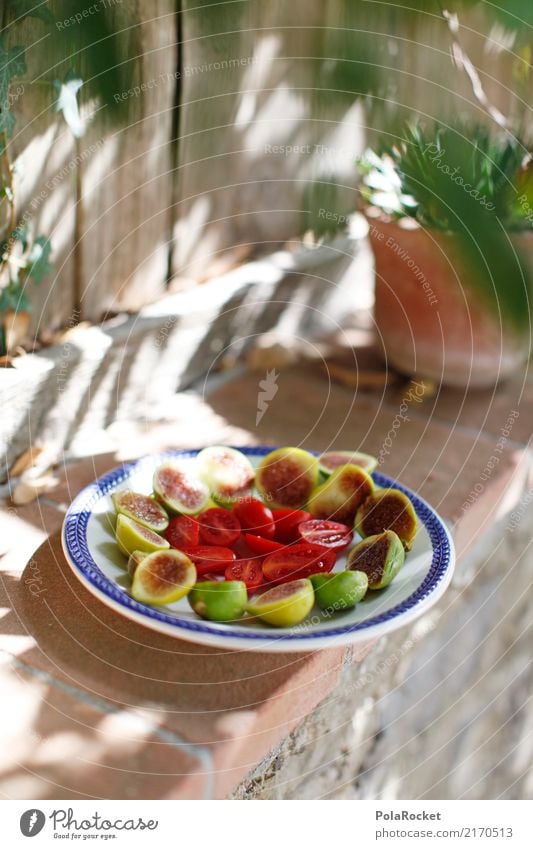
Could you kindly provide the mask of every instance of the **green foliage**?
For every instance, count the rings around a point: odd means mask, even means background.
[[[54,16],[48,7],[48,3],[41,0],[8,0],[7,5],[12,14],[12,19],[18,22],[27,17],[32,17],[38,19],[48,24],[53,24],[55,20]]]
[[[520,144],[512,138],[493,138],[485,127],[464,126],[426,130],[420,126],[405,129],[404,138],[386,150],[381,158],[371,153],[363,163],[364,184],[362,194],[365,201],[379,207],[386,213],[397,216],[414,216],[422,225],[457,234],[456,245],[463,267],[467,268],[469,281],[479,294],[516,327],[524,328],[529,320],[529,295],[531,290],[527,263],[518,255],[508,233],[533,228],[533,210],[526,200],[532,189],[529,160]]]
[[[23,75],[26,71],[25,54],[25,50],[23,46],[17,45],[10,47],[8,43],[7,35],[3,32],[0,36],[0,132],[9,136],[12,134],[15,123],[15,119],[10,109],[10,101],[9,90],[11,82],[14,78]]]
[[[492,212],[497,216],[508,231],[532,228],[533,224],[525,206],[517,203],[524,190],[524,180],[529,184],[529,157],[520,142],[512,137],[494,138],[486,127],[462,125],[454,127],[436,127],[429,132],[420,125],[405,128],[404,137],[392,146],[384,146],[381,158],[370,151],[362,160],[361,169],[364,176],[362,194],[366,201],[393,215],[414,215],[422,224],[445,230],[456,230],[458,211],[473,218]]]

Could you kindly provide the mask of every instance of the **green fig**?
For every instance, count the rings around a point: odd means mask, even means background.
[[[304,506],[316,485],[318,480],[318,462],[316,458],[305,450],[293,447],[283,447],[270,452],[261,462],[256,472],[256,486],[260,494],[270,508],[293,508],[298,509]]]
[[[188,597],[189,602],[195,613],[204,619],[221,622],[236,620],[243,616],[247,602],[247,595],[246,584],[241,581],[203,581],[196,584]]]
[[[167,528],[169,521],[167,513],[164,509],[155,499],[140,493],[137,493],[130,490],[124,490],[111,495],[117,513],[127,516],[142,525],[158,533],[162,533]]]
[[[375,470],[378,464],[377,458],[363,452],[339,450],[323,453],[318,459],[320,471],[324,476],[328,476],[339,466],[348,464],[357,466],[370,474]]]
[[[327,574],[322,573],[311,575],[310,579],[314,589],[316,603],[324,611],[331,613],[352,608],[365,597],[368,587],[368,577],[363,571],[344,571]]]
[[[132,596],[138,601],[148,604],[168,604],[176,601],[187,595],[195,584],[197,575],[195,566],[185,553],[174,550],[155,552],[144,557],[137,566],[133,575],[132,588]]]
[[[303,621],[312,609],[314,602],[314,596],[313,587],[309,579],[300,579],[281,584],[261,594],[248,603],[247,608],[248,613],[255,616],[272,625],[280,627],[288,627],[296,625]]]
[[[168,541],[156,533],[123,514],[119,514],[117,518],[116,531],[115,533],[118,546],[122,553],[129,557],[133,551],[144,551],[147,553],[170,548]]]
[[[348,464],[340,466],[332,472],[329,478],[315,489],[308,502],[308,510],[316,518],[333,520],[351,526],[358,508],[374,490],[374,484],[371,477],[362,469],[354,465]]]
[[[379,534],[373,535],[366,538],[352,549],[348,557],[347,565],[349,569],[365,573],[368,578],[368,587],[373,590],[382,589],[389,585],[401,568],[405,560],[405,552],[402,542],[394,531],[388,530]]]
[[[157,498],[163,503],[165,507],[173,513],[194,514],[201,512],[206,508],[210,500],[210,494],[208,486],[196,476],[191,465],[179,460],[173,460],[163,464],[156,469],[153,479],[153,488]]]
[[[255,471],[247,457],[241,452],[233,448],[222,446],[214,446],[203,449],[197,456],[197,466],[199,475],[209,488],[214,500],[222,504],[231,503],[236,499],[250,495],[255,477]]]
[[[410,550],[417,531],[417,517],[410,499],[400,490],[394,488],[380,489],[370,496],[358,510],[355,521],[355,530],[363,537],[378,534],[386,530],[393,530],[401,540],[406,551]]]

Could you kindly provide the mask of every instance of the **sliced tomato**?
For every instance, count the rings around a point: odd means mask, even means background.
[[[225,571],[225,579],[229,581],[236,580],[243,581],[246,585],[248,590],[252,592],[259,588],[263,584],[264,579],[260,561],[252,559],[242,559],[236,561],[228,566]]]
[[[353,538],[353,531],[346,525],[334,521],[318,519],[311,519],[301,523],[298,527],[299,534],[303,540],[323,547],[340,550],[349,545]]]
[[[241,532],[241,527],[238,518],[234,513],[222,508],[212,508],[202,512],[198,518],[200,525],[200,535],[202,542],[208,545],[228,547],[235,543],[239,537]]]
[[[300,524],[312,518],[311,514],[303,510],[285,509],[276,509],[272,511],[275,524],[275,539],[281,542],[289,543],[295,541],[299,538],[298,527]]]
[[[189,516],[179,515],[171,520],[164,534],[171,547],[180,550],[185,546],[193,546],[198,544],[200,529],[198,521]]]
[[[247,532],[244,536],[247,546],[254,554],[265,555],[285,548],[285,546],[281,543],[258,536]]]
[[[242,499],[236,504],[233,511],[240,523],[243,530],[249,531],[258,536],[270,539],[274,537],[276,529],[272,512],[263,502],[255,498],[251,497]]]
[[[183,549],[196,566],[198,576],[204,576],[210,573],[223,572],[227,566],[235,560],[235,553],[228,548],[203,545],[198,545]]]
[[[331,572],[337,558],[335,552],[310,543],[298,543],[266,556],[262,566],[264,577],[268,580],[276,583],[306,578],[313,574],[323,572]]]

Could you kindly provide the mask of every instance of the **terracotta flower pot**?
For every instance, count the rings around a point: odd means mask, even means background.
[[[376,275],[375,296],[375,320],[386,354],[392,365],[402,372],[427,377],[451,386],[489,387],[514,372],[529,354],[529,337],[502,327],[497,316],[468,288],[468,274],[460,262],[454,234],[424,229],[411,220],[390,221],[379,218],[369,218],[369,233],[375,256]],[[532,255],[532,238],[530,233],[514,237],[517,243]]]

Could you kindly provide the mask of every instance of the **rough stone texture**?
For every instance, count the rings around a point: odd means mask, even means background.
[[[470,553],[461,557],[453,584],[435,609],[412,627],[356,652],[333,651],[290,656],[216,651],[173,640],[135,625],[99,603],[74,579],[61,554],[57,529],[66,505],[81,487],[121,459],[111,452],[58,468],[59,485],[33,505],[4,513],[4,534],[12,545],[0,562],[2,582],[0,649],[74,703],[65,712],[65,734],[87,698],[105,728],[117,711],[125,722],[144,722],[134,770],[153,775],[161,740],[179,750],[167,759],[171,771],[157,782],[124,783],[125,797],[159,794],[167,798],[234,795],[238,798],[385,798],[481,796],[522,798],[531,794],[531,753],[526,735],[528,690],[526,629],[530,620],[528,597],[531,564],[526,552],[533,501],[529,455],[519,439],[502,444],[498,463],[469,508],[463,507],[494,450],[498,429],[494,423],[488,433],[465,424],[451,425],[434,414],[429,394],[399,429],[381,467],[423,492],[453,526],[456,538],[469,538]],[[114,434],[125,453],[141,453],[169,445],[191,444],[190,440],[227,441],[237,433],[243,442],[293,442],[315,447],[360,445],[379,454],[408,387],[399,386],[379,395],[330,384],[324,367],[315,363],[280,369],[279,391],[259,426],[255,425],[258,374],[234,374],[198,397],[177,395],[164,423],[140,422]],[[95,773],[52,772],[45,764],[36,794],[51,795],[49,777],[73,795],[93,790]],[[18,799],[30,761],[19,770],[9,767],[1,787],[4,794]],[[111,771],[120,797],[120,760],[104,747],[93,761]],[[515,386],[501,386],[496,394],[502,412],[514,404]],[[355,358],[372,367],[370,351]],[[190,412],[195,408],[195,429],[191,437]],[[32,715],[28,713],[27,734],[33,733]],[[529,414],[526,403],[517,422]]]
[[[353,277],[361,274],[369,280],[369,247],[356,235],[336,238],[332,244],[295,253],[281,252],[256,263],[251,263],[193,290],[169,296],[131,316],[123,316],[100,327],[72,329],[62,344],[37,355],[28,355],[17,361],[17,369],[0,369],[0,402],[7,411],[0,428],[0,479],[5,479],[12,461],[39,438],[54,446],[58,456],[65,450],[78,445],[115,421],[155,419],[170,405],[177,390],[183,389],[218,367],[221,354],[241,355],[255,337],[284,320],[288,337],[299,333],[310,341],[330,332],[366,298],[363,290],[361,296],[353,294]]]
[[[415,625],[379,641],[359,667],[346,666],[337,687],[311,716],[250,774],[234,793],[234,798],[289,799],[343,798],[350,799],[497,799],[530,799],[533,787],[530,729],[531,725],[530,604],[532,557],[528,547],[533,509],[528,510],[519,529],[508,532],[494,544],[494,552],[486,557],[481,553],[460,564],[456,580],[440,604]]]

